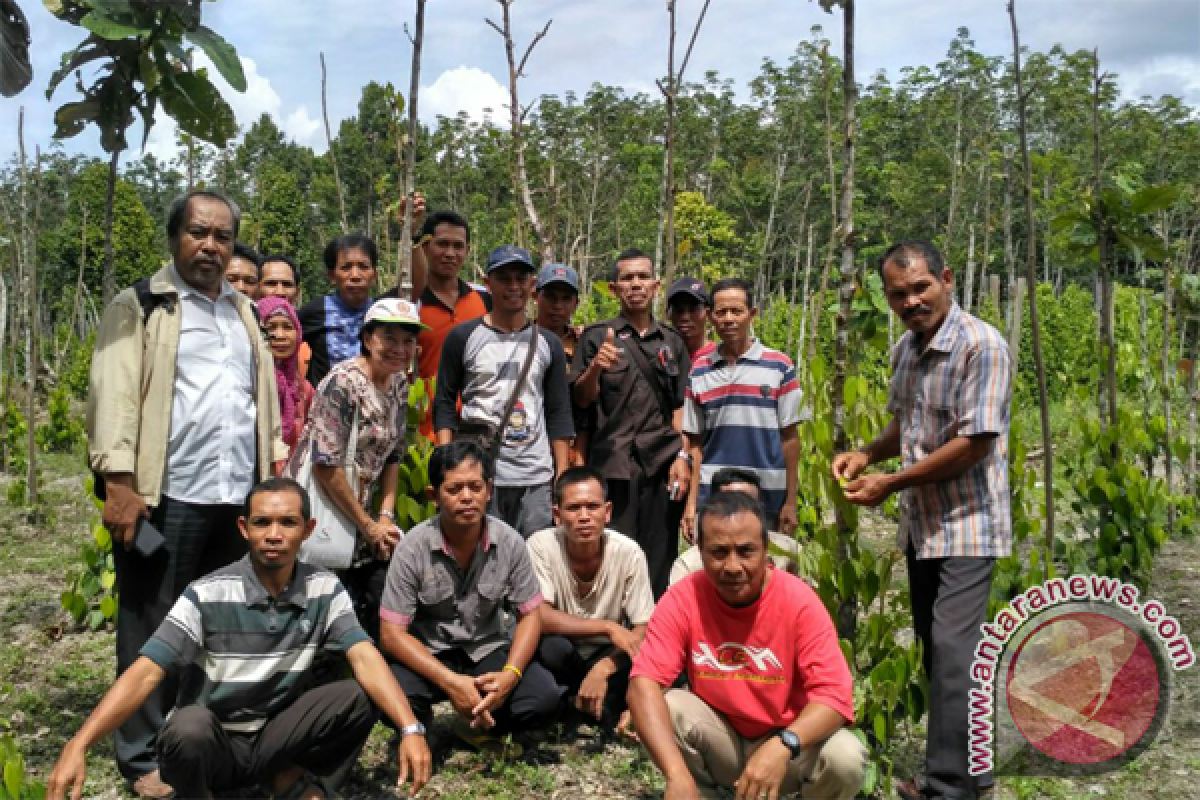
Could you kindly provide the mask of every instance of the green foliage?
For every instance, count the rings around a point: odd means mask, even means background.
[[[406,531],[435,515],[437,509],[428,495],[429,480],[427,467],[435,446],[417,431],[418,427],[432,401],[433,393],[433,381],[415,380],[409,390],[408,434],[409,445],[404,459],[399,468],[395,514],[397,526]]]
[[[91,530],[91,541],[83,544],[80,550],[82,565],[68,574],[68,587],[60,596],[61,607],[72,617],[76,625],[85,625],[93,631],[115,622],[118,608],[115,567],[113,559],[111,534],[98,519],[94,519]],[[88,495],[92,493],[90,479],[87,486]],[[97,509],[102,509],[103,505],[96,500]]]
[[[237,132],[232,110],[207,77],[205,69],[193,69],[189,52],[182,46],[185,38],[203,50],[229,84],[237,91],[245,91],[246,81],[237,55],[231,45],[214,32],[200,24],[201,10],[199,2],[141,3],[130,0],[44,0],[49,11],[62,20],[78,25],[91,32],[80,45],[63,55],[60,68],[51,76],[46,94],[48,100],[66,78],[86,65],[98,66],[100,75],[90,87],[76,80],[84,99],[64,104],[55,112],[56,138],[69,138],[80,134],[90,122],[100,129],[102,148],[110,154],[128,149],[126,131],[134,122],[135,110],[143,120],[143,144],[148,137],[159,104],[176,121],[182,131],[207,141],[222,144]]]
[[[735,220],[731,215],[708,204],[701,192],[681,192],[676,197],[675,202],[678,267],[679,275],[697,274],[710,286],[718,280],[741,272],[745,265],[737,262],[744,246],[735,229]]]
[[[90,376],[90,369],[95,340],[95,333],[91,332],[86,340],[73,346],[68,352],[60,377],[59,386],[69,391],[72,396],[79,400],[85,400],[88,391]]]
[[[76,415],[72,413],[70,396],[65,385],[49,393],[48,402],[49,419],[47,424],[37,429],[35,436],[39,448],[45,452],[73,452],[81,446],[85,439],[84,425]]]
[[[1099,355],[1097,339],[1097,317],[1092,294],[1081,286],[1071,285],[1058,295],[1050,284],[1039,284],[1037,291],[1043,350],[1047,367],[1046,379],[1048,396],[1052,402],[1061,402],[1073,387],[1081,385],[1095,388]],[[1031,322],[1027,313],[1022,315],[1022,329],[1016,392],[1017,403],[1036,403],[1037,383],[1033,355]]]
[[[43,800],[47,794],[42,782],[31,781],[26,772],[25,761],[16,743],[10,735],[0,736],[0,787],[0,800]]]

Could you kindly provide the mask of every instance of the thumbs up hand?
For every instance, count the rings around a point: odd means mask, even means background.
[[[594,358],[593,362],[599,369],[607,371],[619,363],[621,358],[621,352],[617,347],[615,343],[615,332],[610,326],[606,332],[605,337],[601,346]]]

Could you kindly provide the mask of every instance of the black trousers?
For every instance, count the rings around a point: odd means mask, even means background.
[[[656,602],[668,588],[671,567],[678,554],[679,529],[685,503],[670,500],[666,470],[656,476],[641,476],[628,480],[612,480],[608,482],[609,496],[612,506],[611,528],[635,540],[642,549],[647,559],[651,586]]]
[[[291,766],[300,766],[318,775],[330,775],[356,756],[377,721],[377,713],[363,689],[352,679],[313,688],[267,722],[261,730],[252,734],[231,733],[222,728],[215,714],[204,706],[192,705],[177,709],[158,737],[158,756],[162,779],[175,789],[176,798],[207,798],[211,792],[268,784],[275,775]]]
[[[572,702],[586,676],[597,663],[605,658],[611,657],[617,666],[617,671],[610,676],[602,706],[601,726],[614,728],[626,706],[626,697],[632,664],[628,654],[611,645],[601,648],[585,660],[579,652],[574,641],[567,637],[559,635],[547,635],[542,638],[537,653],[537,659],[566,690],[567,699]]]
[[[551,674],[535,660],[524,669],[522,678],[500,708],[491,713],[496,725],[490,732],[496,734],[503,734],[522,730],[547,728],[557,720],[565,690],[557,684]],[[397,681],[405,693],[415,715],[427,728],[431,723],[433,705],[446,699],[445,693],[435,685],[401,664],[393,663],[391,669]],[[455,673],[474,676],[501,671],[507,662],[509,647],[504,646],[477,662],[472,662],[462,650],[457,649],[437,654],[438,660]]]
[[[188,584],[199,577],[234,562],[248,551],[237,525],[241,505],[200,505],[185,503],[164,496],[151,514],[150,521],[165,539],[164,547],[148,559],[116,545],[113,552],[119,598],[119,611],[116,622],[117,671],[119,676],[136,661],[143,645],[156,631]],[[130,782],[158,768],[155,752],[155,739],[167,714],[174,708],[179,687],[179,679],[168,677],[114,734],[117,763],[122,775]]]
[[[930,687],[926,753],[926,791],[932,798],[975,798],[980,782],[968,772],[969,711],[970,669],[986,615],[995,560],[991,558],[959,557],[918,560],[910,543],[906,554],[915,634],[923,645],[923,660]]]
[[[335,572],[352,600],[359,623],[377,645],[380,640],[380,607],[390,561],[377,560]]]

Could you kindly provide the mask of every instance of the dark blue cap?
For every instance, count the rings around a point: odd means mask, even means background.
[[[528,251],[514,245],[503,245],[492,250],[488,257],[485,272],[489,273],[503,266],[510,264],[520,264],[526,267],[531,273],[535,269],[532,259]]]
[[[702,305],[707,306],[710,302],[704,283],[695,277],[686,276],[680,278],[672,284],[667,293],[667,305],[671,304],[672,299],[680,295],[690,296]]]
[[[535,287],[538,292],[549,285],[557,283],[565,285],[578,292],[579,288],[579,280],[577,272],[571,267],[563,264],[555,263],[544,266],[539,273]]]

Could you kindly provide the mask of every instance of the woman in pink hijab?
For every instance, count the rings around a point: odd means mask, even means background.
[[[257,301],[258,313],[268,339],[268,344],[274,358],[276,379],[281,413],[283,439],[290,449],[294,448],[304,427],[314,394],[313,388],[300,374],[297,354],[301,337],[301,328],[295,311],[290,303],[281,297],[269,296]],[[284,462],[275,464],[275,473],[279,474]]]

